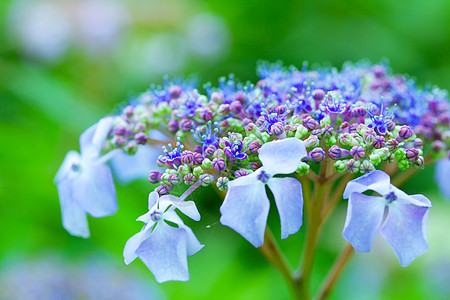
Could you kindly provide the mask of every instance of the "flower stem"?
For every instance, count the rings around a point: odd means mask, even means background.
[[[325,299],[332,289],[336,283],[342,272],[345,266],[351,257],[354,252],[354,248],[348,242],[345,247],[342,251],[338,258],[337,258],[328,274],[326,279],[319,291],[317,298],[319,300]]]

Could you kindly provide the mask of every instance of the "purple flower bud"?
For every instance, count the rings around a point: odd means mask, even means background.
[[[223,93],[219,92],[213,92],[211,95],[211,100],[215,102],[220,103],[223,101],[224,97]]]
[[[246,97],[244,92],[242,91],[237,91],[235,95],[235,100],[236,100],[243,104],[244,103],[246,102]]]
[[[203,157],[201,153],[195,152],[193,154],[194,157],[193,162],[194,165],[201,165],[203,161]]]
[[[318,147],[320,143],[319,138],[315,135],[311,134],[305,141],[305,145],[307,148]]]
[[[355,146],[351,148],[350,153],[354,158],[354,159],[359,160],[365,157],[365,151],[364,147],[360,146]]]
[[[190,151],[186,150],[181,153],[181,162],[188,165],[192,163],[194,159],[194,153]]]
[[[141,132],[146,131],[147,127],[145,123],[137,123],[134,129],[135,132]]]
[[[372,72],[373,72],[376,78],[380,78],[386,75],[386,67],[381,65],[374,65],[372,68]]]
[[[394,139],[391,139],[386,142],[386,146],[389,150],[393,150],[397,149],[399,143],[398,141]]]
[[[354,107],[351,111],[351,116],[357,118],[358,118],[362,117],[366,115],[366,109],[363,107]]]
[[[369,145],[373,143],[375,141],[376,135],[375,131],[371,129],[369,129],[364,133],[363,137],[365,142]]]
[[[284,105],[280,105],[276,107],[275,106],[274,113],[275,111],[278,115],[282,115],[285,114],[286,110],[286,107]]]
[[[253,141],[249,144],[248,149],[251,153],[255,154],[259,152],[258,151],[261,147],[261,145],[259,141],[255,140],[256,141]]]
[[[183,177],[183,179],[185,184],[188,185],[192,185],[195,181],[195,176],[191,173],[188,174]]]
[[[200,155],[203,151],[203,149],[201,145],[196,145],[193,150],[195,153],[200,153]]]
[[[383,136],[376,136],[372,144],[373,147],[377,149],[383,148],[385,145],[385,140]]]
[[[411,162],[413,162],[417,160],[419,156],[419,150],[414,148],[410,148],[405,150],[406,154],[406,159],[407,159]]]
[[[265,120],[264,116],[260,116],[255,122],[255,124],[257,127],[261,127],[265,121]]]
[[[351,159],[347,161],[346,166],[347,170],[351,173],[354,173],[358,171],[361,163],[358,161],[354,159]]]
[[[329,157],[334,160],[337,160],[341,158],[341,148],[339,146],[335,145],[333,145],[329,150]]]
[[[170,86],[168,90],[169,94],[170,95],[172,99],[178,99],[182,92],[182,88],[180,86],[176,85],[172,86]]]
[[[188,119],[182,119],[180,122],[180,128],[183,132],[187,132],[191,131],[193,127],[192,126],[192,121]]]
[[[397,138],[397,139],[399,142],[409,139],[414,133],[412,129],[408,126],[404,125],[400,128]]]
[[[343,121],[339,127],[339,130],[342,132],[347,132],[348,134],[350,125],[347,121],[344,121],[344,123]]]
[[[423,149],[423,142],[420,138],[416,138],[414,141],[414,147],[419,149]]]
[[[358,133],[357,128],[359,124],[354,123],[350,125],[348,129],[349,131],[349,133]]]
[[[278,136],[284,133],[284,127],[283,123],[279,122],[278,122],[270,126],[269,133],[270,134],[277,136]]]
[[[204,121],[208,121],[212,119],[213,115],[212,111],[209,109],[203,109],[200,114],[200,116]]]
[[[129,105],[123,109],[123,113],[128,117],[132,117],[134,113],[134,106],[130,105]]]
[[[432,151],[436,152],[440,152],[445,149],[446,145],[446,144],[441,141],[437,140],[432,143]]]
[[[230,106],[230,108],[233,113],[238,114],[242,111],[243,108],[241,102],[237,101],[233,101]]]
[[[209,145],[204,151],[204,155],[209,158],[211,158],[214,154],[217,149],[217,147],[213,145]]]
[[[239,170],[237,170],[234,174],[236,178],[237,178],[248,175],[249,174],[248,171],[247,171],[243,169]]]
[[[174,186],[180,184],[181,182],[181,177],[177,174],[171,173],[173,174],[169,174],[167,178],[168,183],[170,186]]]
[[[304,126],[309,130],[311,131],[315,129],[319,129],[320,128],[320,124],[315,120],[309,116],[304,119],[303,120],[303,126]]]
[[[390,121],[386,124],[387,128],[387,130],[391,132],[395,130],[395,126],[396,126],[395,122],[391,120],[392,121]]]
[[[418,156],[418,158],[414,161],[414,165],[419,168],[423,169],[424,167],[424,160],[423,156]]]
[[[125,137],[118,135],[114,135],[112,139],[112,143],[113,143],[115,147],[120,148],[125,145],[128,141],[129,140]]]
[[[223,131],[226,131],[230,126],[230,124],[228,120],[224,120],[220,122],[219,125],[219,129]]]
[[[322,128],[321,133],[323,137],[323,138],[327,139],[331,137],[332,136],[334,132],[333,127],[327,124],[326,124],[324,128]]]
[[[262,166],[260,162],[256,161],[255,161],[251,163],[251,168],[254,170],[258,169]]]
[[[315,162],[320,162],[324,160],[325,160],[325,153],[323,149],[319,147],[317,147],[308,153],[308,157],[309,159],[314,161]]]
[[[122,136],[131,134],[129,130],[126,127],[119,125],[115,128],[114,132],[116,136],[117,135]]]
[[[228,116],[230,114],[231,110],[230,105],[228,104],[221,104],[218,108],[217,112],[221,115],[224,116]]]
[[[361,162],[360,168],[360,172],[364,174],[367,174],[375,170],[375,168],[373,164],[369,161],[368,160],[364,160],[362,164]]]
[[[225,170],[226,166],[224,159],[220,157],[221,158],[214,158],[212,162],[211,163],[212,168],[216,171],[219,172],[221,172]]]
[[[173,188],[172,186],[166,185],[160,185],[162,186],[158,186],[155,191],[158,193],[160,197],[166,195],[168,195]]]
[[[177,131],[179,128],[179,124],[177,120],[170,120],[168,123],[168,127],[169,131],[173,133]]]
[[[137,144],[142,144],[142,145],[147,143],[148,137],[144,132],[140,132],[138,133],[134,136],[134,140],[135,140]]]
[[[161,179],[162,173],[157,171],[150,171],[149,174],[149,182],[153,184],[155,184],[161,181]]]

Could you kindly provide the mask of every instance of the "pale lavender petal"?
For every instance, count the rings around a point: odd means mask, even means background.
[[[114,214],[118,208],[115,189],[110,168],[105,165],[98,165],[96,166],[88,166],[84,167],[79,177],[74,179],[74,183],[73,198],[83,210],[95,217],[102,217]]]
[[[142,242],[136,251],[137,256],[140,258],[153,274],[157,282],[159,283],[172,280],[183,281],[189,280],[189,276],[187,264],[187,255],[186,251],[187,235],[184,229],[172,227],[163,222],[159,222],[149,237]]]
[[[391,187],[390,191],[393,191],[397,197],[396,202],[407,205],[410,204],[418,206],[431,207],[431,203],[429,199],[424,196],[419,194],[417,195],[408,195],[404,192],[396,187],[391,185]]]
[[[256,179],[256,181],[252,184],[245,185],[229,186],[228,190],[223,203],[220,208],[221,216],[220,221],[223,225],[228,226],[240,234],[256,247],[263,245],[264,241],[264,235],[269,209],[270,203],[267,197],[264,184]]]
[[[347,213],[343,234],[344,238],[351,243],[356,252],[370,252],[374,239],[381,225],[385,209],[385,205],[386,201],[381,197],[368,196],[358,193],[351,193],[349,199]]]
[[[441,193],[445,198],[450,200],[450,178],[450,159],[448,158],[444,158],[442,159],[441,159],[436,162],[435,179],[437,183]]]
[[[161,149],[160,147],[145,145],[139,145],[137,151],[134,155],[130,155],[122,151],[116,154],[111,160],[111,165],[115,175],[120,182],[126,183],[134,180],[148,178],[149,172],[153,170],[162,171],[165,169],[158,167],[156,163],[157,159],[161,153]]]
[[[63,227],[72,235],[87,238],[91,235],[90,234],[86,214],[78,205],[74,200],[73,195],[73,189],[76,188],[71,180],[64,180],[59,182],[57,186],[60,200],[62,215],[62,219]]]
[[[204,245],[200,244],[200,243],[193,232],[189,227],[185,225],[181,218],[173,211],[169,211],[164,214],[164,218],[167,220],[176,224],[181,228],[185,230],[187,235],[186,246],[187,255],[190,256],[194,255],[196,253],[204,247]]]
[[[265,171],[272,175],[277,174],[289,174],[296,171],[300,163],[302,158],[306,157],[307,153],[304,142],[296,138],[292,137],[286,139],[278,140],[263,144],[259,151],[259,157],[264,167]]]
[[[388,215],[386,220],[381,229],[381,234],[391,246],[399,258],[401,266],[407,266],[417,257],[422,254],[428,249],[428,245],[426,237],[426,233],[428,214],[428,207],[393,202],[389,207]]]
[[[81,157],[79,153],[75,151],[72,150],[67,153],[62,164],[57,173],[54,179],[54,181],[56,184],[70,177],[73,177],[75,172],[73,168],[75,166],[79,166],[81,162]]]
[[[154,191],[150,193],[148,199],[148,209],[150,210],[155,206],[158,201],[159,197],[159,194],[156,192]]]
[[[281,238],[284,239],[290,235],[296,233],[300,228],[302,224],[303,203],[302,188],[300,182],[296,179],[291,177],[281,178],[273,177],[267,183],[274,196],[274,197],[280,217],[281,225]]]
[[[256,171],[248,175],[239,177],[233,180],[228,183],[228,187],[237,186],[241,186],[250,185],[255,183],[260,182],[257,178],[260,173],[264,170],[264,167],[257,169]]]
[[[355,179],[348,182],[345,190],[343,196],[344,199],[347,199],[350,195],[350,194],[354,192],[361,193],[368,190],[372,190],[378,193],[382,196],[386,195],[390,188],[390,178],[388,174],[380,170],[376,170],[372,172]]]
[[[153,224],[148,224],[144,226],[142,230],[138,233],[134,235],[127,241],[123,252],[124,260],[127,265],[134,261],[137,256],[136,251],[142,242],[144,240],[149,237],[152,231]]]
[[[160,204],[164,206],[163,201],[167,201],[171,204],[177,208],[184,214],[192,219],[196,221],[199,221],[201,217],[196,207],[195,202],[191,201],[181,201],[179,198],[172,195],[165,195],[160,198]]]
[[[99,155],[102,147],[113,125],[114,121],[114,117],[105,117],[100,120],[95,124],[90,127],[84,132],[80,135],[80,151],[83,157],[94,157]]]

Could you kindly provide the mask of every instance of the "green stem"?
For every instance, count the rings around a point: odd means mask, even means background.
[[[325,299],[328,295],[336,283],[342,272],[345,266],[351,257],[354,252],[354,248],[348,242],[347,244],[339,256],[334,263],[331,269],[328,274],[324,283],[320,289],[318,295],[317,300]]]

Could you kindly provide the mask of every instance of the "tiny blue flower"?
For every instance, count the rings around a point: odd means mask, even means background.
[[[389,175],[382,171],[377,170],[348,182],[343,197],[349,200],[346,220],[342,236],[351,243],[356,252],[370,252],[376,234],[380,230],[381,235],[392,247],[399,259],[402,266],[407,266],[417,257],[425,252],[428,248],[426,233],[429,207],[431,207],[431,202],[422,195],[408,195],[391,184]],[[382,197],[368,196],[362,193],[369,190],[377,192]]]
[[[369,116],[371,123],[367,125],[369,128],[373,128],[377,130],[379,134],[384,135],[385,135],[387,131],[387,127],[388,123],[392,121],[394,118],[394,110],[390,111],[384,108],[384,102],[382,99],[381,103],[381,107],[378,115],[377,116],[375,111],[376,109],[374,105],[371,105],[367,110],[368,118]]]
[[[149,194],[148,205],[149,211],[136,220],[145,222],[143,229],[128,240],[125,246],[123,254],[125,263],[129,264],[139,257],[154,275],[157,282],[174,281],[185,281],[189,280],[189,274],[187,264],[187,256],[191,256],[198,252],[203,246],[199,242],[190,228],[184,224],[184,223],[174,210],[179,209],[182,213],[194,220],[200,220],[200,215],[193,201],[183,201],[176,197],[171,195],[167,195],[160,197],[156,191]],[[177,227],[173,226],[174,223]]]
[[[55,177],[55,182],[57,185],[61,205],[63,226],[70,234],[86,238],[90,236],[86,215],[88,213],[94,217],[102,217],[114,214],[118,208],[115,189],[110,168],[104,163],[114,154],[121,150],[115,150],[104,156],[100,157],[101,148],[113,124],[113,117],[106,117],[86,130],[80,137],[80,149],[81,155],[75,151],[70,151],[66,156],[62,164]]]
[[[264,242],[264,236],[270,203],[265,190],[265,185],[268,185],[274,196],[281,222],[281,235],[283,239],[298,231],[302,224],[302,217],[303,201],[301,184],[297,179],[290,177],[272,177],[277,174],[290,174],[297,170],[302,158],[306,157],[307,152],[303,142],[295,138],[288,138],[267,143],[262,146],[259,151],[259,157],[263,166],[248,176],[242,176],[228,183],[228,191],[220,210],[222,215],[220,222],[224,225],[228,226],[240,234],[256,247],[260,247]]]

